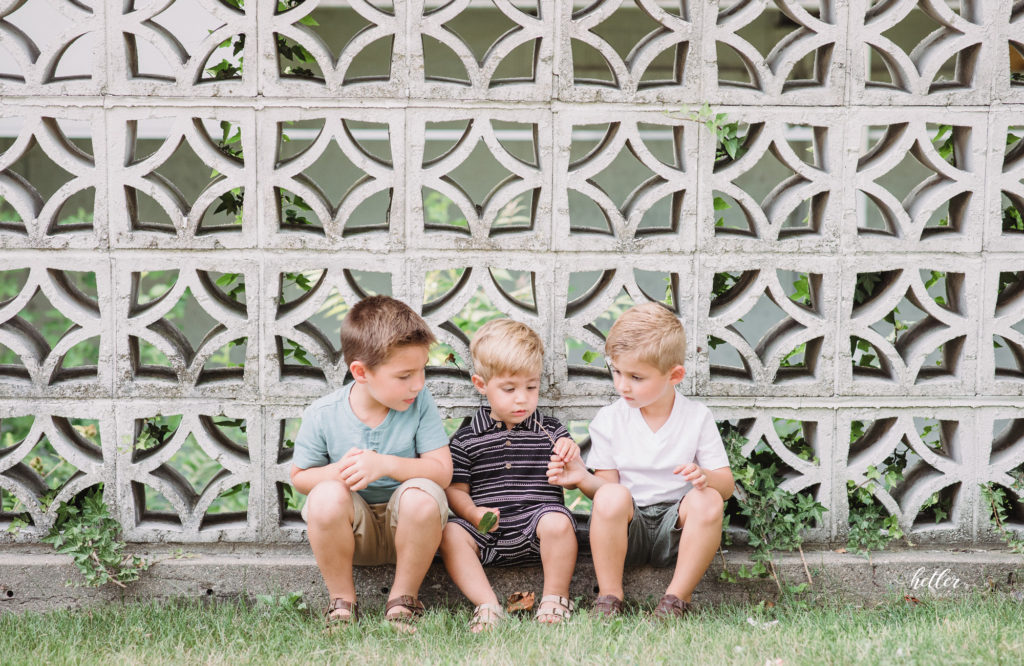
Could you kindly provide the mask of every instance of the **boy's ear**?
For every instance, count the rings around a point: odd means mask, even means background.
[[[349,369],[355,381],[361,383],[365,383],[367,380],[367,366],[361,361],[357,360],[350,363]]]
[[[677,384],[682,381],[685,376],[686,372],[684,367],[680,365],[676,365],[670,372],[670,380],[672,384]]]
[[[471,378],[473,384],[480,394],[485,394],[486,382],[478,375],[474,374]]]

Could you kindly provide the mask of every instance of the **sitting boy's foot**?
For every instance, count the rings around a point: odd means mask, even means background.
[[[416,629],[415,624],[424,613],[424,605],[417,598],[410,595],[404,595],[387,600],[385,607],[385,618],[393,628],[401,633],[415,633]]]
[[[332,599],[325,612],[327,629],[330,630],[344,624],[350,624],[358,621],[359,617],[358,604],[354,601],[351,602],[339,597]]]
[[[623,604],[623,600],[613,595],[600,595],[595,601],[593,607],[594,611],[597,616],[605,619],[609,619],[618,615],[622,612]]]
[[[494,629],[500,622],[506,618],[505,612],[500,604],[486,603],[475,606],[469,625],[471,633],[478,633]]]
[[[536,619],[539,623],[546,624],[557,624],[565,620],[570,619],[575,606],[571,600],[556,594],[545,595],[541,598],[536,615]]]
[[[664,620],[684,616],[693,610],[692,603],[680,599],[674,595],[669,594],[665,594],[659,602],[653,613],[655,618]]]

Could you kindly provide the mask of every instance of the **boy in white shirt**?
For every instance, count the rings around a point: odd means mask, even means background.
[[[725,449],[709,409],[676,393],[675,387],[685,376],[686,335],[674,313],[656,302],[632,307],[620,317],[609,332],[605,348],[619,400],[601,409],[590,424],[591,448],[585,465],[578,459],[564,463],[553,459],[548,472],[549,482],[568,488],[577,488],[593,500],[589,539],[600,592],[594,606],[596,613],[610,618],[622,610],[624,565],[675,566],[674,574],[654,613],[659,618],[682,616],[691,610],[692,593],[711,562],[720,543],[724,504],[735,488]]]

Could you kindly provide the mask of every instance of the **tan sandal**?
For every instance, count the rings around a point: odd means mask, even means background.
[[[492,630],[500,624],[506,617],[506,613],[500,604],[485,603],[475,606],[469,625],[471,633],[479,633]]]
[[[538,609],[535,617],[537,621],[543,624],[557,624],[570,619],[575,608],[573,601],[559,595],[553,594],[543,596],[538,605]],[[546,609],[545,604],[550,604]]]
[[[403,595],[387,600],[384,611],[385,618],[392,627],[401,633],[415,633],[416,629],[415,624],[422,616],[425,610],[424,605],[417,598],[410,595]],[[405,609],[404,612],[389,616],[388,612],[395,608]]]
[[[326,629],[331,630],[341,625],[356,623],[359,619],[359,613],[357,601],[348,601],[340,597],[332,599],[325,612],[326,622]]]

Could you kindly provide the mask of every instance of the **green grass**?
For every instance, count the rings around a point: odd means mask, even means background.
[[[73,663],[132,664],[198,663],[205,664],[269,663],[434,663],[541,664],[550,662],[588,664],[639,663],[765,664],[782,658],[784,664],[867,663],[873,664],[1020,663],[1024,658],[1024,604],[1000,593],[911,603],[901,597],[870,608],[832,604],[822,608],[746,605],[709,607],[683,620],[661,625],[634,611],[609,624],[579,612],[566,626],[542,627],[529,620],[512,619],[491,635],[473,636],[466,631],[468,611],[429,610],[415,636],[397,636],[381,619],[380,609],[371,609],[359,624],[326,636],[318,613],[232,603],[110,606],[89,610],[57,611],[44,614],[0,614],[0,660],[5,664]],[[761,624],[778,618],[774,627]]]

